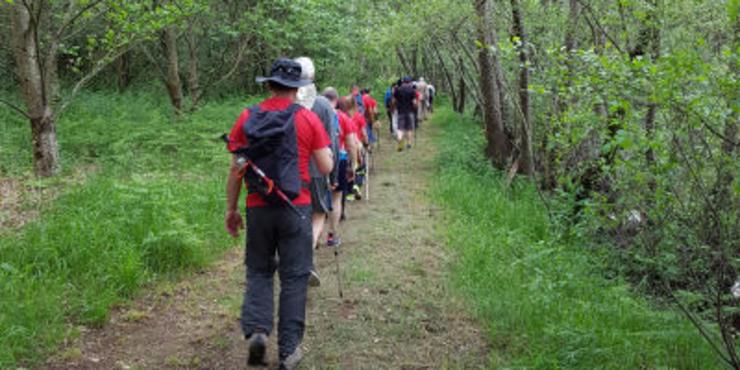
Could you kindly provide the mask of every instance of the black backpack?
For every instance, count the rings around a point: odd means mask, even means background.
[[[297,104],[293,104],[284,111],[262,111],[258,105],[249,109],[250,113],[247,121],[243,126],[243,132],[247,139],[246,156],[291,200],[298,197],[304,185],[300,178],[298,151],[294,114],[303,107]],[[280,203],[280,199],[264,180],[251,167],[246,171],[245,178],[250,193],[259,192],[269,203]]]

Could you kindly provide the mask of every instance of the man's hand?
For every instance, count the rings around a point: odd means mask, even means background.
[[[353,182],[355,179],[355,170],[353,169],[348,168],[346,173],[346,177],[348,182]]]
[[[232,211],[227,211],[225,215],[225,226],[226,230],[231,236],[235,238],[239,237],[239,231],[244,228],[244,223],[239,211],[234,210]]]

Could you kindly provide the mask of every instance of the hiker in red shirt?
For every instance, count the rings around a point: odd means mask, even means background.
[[[333,164],[329,138],[316,114],[296,104],[297,89],[312,82],[301,79],[301,66],[292,60],[280,58],[272,65],[270,77],[257,77],[257,83],[265,83],[272,96],[253,108],[244,110],[234,125],[228,138],[228,150],[235,152],[227,182],[227,210],[225,216],[226,230],[236,238],[244,224],[237,205],[244,178],[247,186],[246,212],[247,216],[246,269],[247,283],[242,310],[241,324],[248,346],[248,365],[264,365],[267,340],[273,328],[273,278],[277,268],[280,276],[280,287],[278,335],[280,369],[294,369],[302,357],[300,345],[305,331],[305,312],[309,275],[312,264],[311,196],[309,189],[309,160],[313,158],[319,171],[323,174],[331,173]]]
[[[368,142],[366,127],[367,123],[363,115],[359,110],[356,99],[352,96],[348,96],[341,99],[340,108],[350,119],[353,126],[353,130],[357,135],[357,137],[362,144],[367,144]]]
[[[335,108],[337,114],[339,129],[339,163],[338,174],[335,180],[331,185],[333,190],[332,197],[332,208],[329,218],[329,224],[327,236],[327,246],[332,247],[338,247],[341,243],[341,239],[338,234],[338,229],[339,223],[344,214],[343,201],[346,194],[350,189],[349,184],[353,179],[354,173],[353,169],[354,165],[357,161],[356,157],[358,140],[356,136],[355,129],[350,118],[340,109],[340,104],[347,104],[341,101],[335,88],[327,88],[323,94]]]
[[[364,116],[367,122],[367,134],[369,138],[369,143],[375,143],[377,139],[375,131],[375,124],[377,117],[377,102],[370,94],[370,88],[366,88],[361,91],[362,96],[362,100],[365,108],[365,112]]]

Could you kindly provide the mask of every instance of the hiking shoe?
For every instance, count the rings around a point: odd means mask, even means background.
[[[320,286],[320,279],[318,274],[315,270],[311,270],[310,273],[308,283],[309,287],[316,287]]]
[[[403,146],[403,142],[401,141],[400,141],[397,146],[397,150],[398,152],[402,152],[404,148]]]
[[[293,370],[297,368],[303,356],[300,346],[295,349],[293,353],[288,356],[284,359],[280,361],[279,370]]]
[[[266,366],[265,356],[267,344],[267,337],[264,333],[256,332],[250,336],[250,337],[247,341],[248,349],[249,353],[248,358],[248,366]]]
[[[327,247],[337,247],[341,245],[341,238],[337,237],[336,238],[332,237],[328,238],[327,239]]]
[[[355,185],[352,190],[354,194],[354,198],[357,200],[361,200],[362,198],[362,193],[359,185]]]
[[[406,147],[407,150],[411,149],[411,144],[407,144]]]

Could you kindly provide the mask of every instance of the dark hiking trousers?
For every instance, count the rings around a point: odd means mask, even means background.
[[[387,109],[387,113],[389,121],[389,130],[391,134],[394,134],[393,123],[393,118],[392,120],[393,114],[394,113],[390,110],[392,109]]]
[[[312,264],[312,243],[311,206],[298,206],[300,212],[306,216],[303,220],[292,210],[286,206],[270,206],[247,208],[246,273],[247,284],[242,309],[241,325],[244,335],[248,338],[257,330],[269,335],[272,331],[274,310],[273,281],[275,270],[279,271],[280,283],[278,338],[279,354],[281,360],[291,354],[302,341],[305,327],[305,312],[309,275]],[[279,258],[276,261],[276,251]]]

